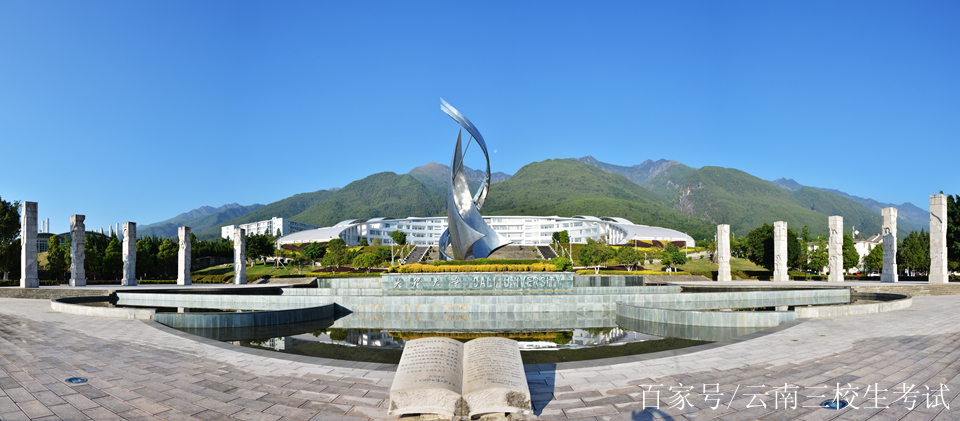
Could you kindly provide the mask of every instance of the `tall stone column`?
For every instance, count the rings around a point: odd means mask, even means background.
[[[37,217],[38,209],[37,202],[23,202],[21,218],[21,277],[20,288],[39,288],[38,269],[37,234],[38,232],[38,221]]]
[[[725,224],[717,225],[717,251],[718,273],[718,281],[731,281],[732,279],[731,275],[730,258],[731,254],[729,237],[730,239],[730,226]]]
[[[931,266],[929,274],[929,284],[947,284],[949,279],[947,268],[947,242],[946,238],[948,221],[947,216],[947,197],[943,194],[930,195],[930,256]]]
[[[882,208],[882,239],[883,253],[881,278],[881,282],[898,282],[898,272],[896,260],[897,248],[897,216],[898,212],[895,207]]]
[[[86,286],[85,270],[84,266],[85,250],[85,227],[84,223],[85,215],[72,215],[70,219],[70,229],[71,241],[70,245],[71,267],[71,271],[70,286],[77,287]]]
[[[787,221],[776,221],[774,224],[774,272],[773,281],[788,281],[789,277],[787,263],[788,259],[787,226]]]
[[[121,285],[126,286],[135,286],[138,284],[136,276],[136,257],[137,253],[136,246],[137,237],[136,232],[136,223],[132,222],[123,222],[123,242],[122,247],[123,269],[123,273]]]
[[[829,226],[830,234],[828,248],[828,257],[829,261],[828,266],[829,273],[828,282],[844,282],[843,255],[842,256],[843,237],[843,216],[829,216]]]
[[[235,226],[233,230],[234,236],[234,251],[235,271],[234,284],[241,285],[247,283],[245,265],[245,236],[246,230]]]
[[[191,285],[191,252],[190,231],[190,227],[182,226],[178,228],[179,241],[178,264],[178,273],[177,285]]]

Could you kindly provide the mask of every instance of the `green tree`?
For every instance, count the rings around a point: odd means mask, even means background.
[[[346,260],[348,251],[344,239],[336,238],[328,242],[325,255],[323,257],[323,264],[326,266],[332,266],[339,267],[344,265],[350,260]]]
[[[357,256],[352,260],[352,266],[360,268],[367,268],[367,272],[369,273],[369,268],[378,266],[382,263],[383,259],[378,253],[368,252],[369,253],[364,253]]]
[[[619,249],[616,253],[616,257],[615,258],[617,263],[626,267],[628,271],[632,271],[638,262],[641,258],[641,257],[634,247],[624,246]]]
[[[927,273],[930,266],[929,243],[929,234],[922,229],[919,233],[915,231],[911,232],[898,246],[898,253],[897,260],[900,268],[908,271],[912,274],[923,273]]]
[[[398,229],[398,230],[393,231],[390,235],[391,239],[393,239],[394,243],[398,245],[405,245],[406,243],[406,233]]]
[[[672,245],[668,245],[661,253],[661,264],[665,265],[676,266],[684,265],[687,261],[687,256],[677,247]]]
[[[168,277],[176,271],[177,266],[178,248],[178,244],[168,239],[164,239],[159,246],[157,254],[157,258],[159,270],[163,277]]]
[[[362,238],[359,245],[362,247],[367,247],[369,244],[366,238]]]
[[[311,243],[301,249],[301,254],[308,259],[312,261],[319,261],[323,258],[326,251],[326,246],[322,244],[318,243]]]
[[[265,235],[258,235],[250,235],[246,237],[246,257],[253,260],[263,259],[264,260],[275,253],[274,244],[269,236]]]
[[[572,262],[568,258],[564,257],[555,257],[549,262],[556,267],[558,271],[565,272],[571,270],[573,266]]]
[[[775,267],[774,227],[768,224],[764,224],[750,231],[742,242],[745,254],[748,260],[758,265],[771,270]],[[802,235],[792,228],[788,228],[786,241],[787,245],[787,266],[793,268],[803,268],[806,262],[806,244],[802,239]]]
[[[601,264],[613,257],[613,250],[608,246],[602,242],[598,242],[592,239],[588,239],[587,244],[582,247],[577,258],[582,266],[595,266],[596,270],[596,273],[599,273],[599,268]]]
[[[854,245],[853,239],[850,234],[844,232],[843,239],[842,253],[843,259],[843,267],[845,270],[856,267],[860,264],[860,257]]]
[[[382,246],[382,239],[378,238],[374,238],[371,242],[371,245],[376,246]]]
[[[828,247],[825,240],[822,237],[817,240],[816,248],[810,253],[809,270],[815,271],[819,274],[822,274],[823,268],[826,267],[829,261]]]
[[[47,270],[55,280],[60,280],[69,267],[69,257],[66,246],[61,242],[59,236],[54,235],[48,239]]]
[[[107,236],[89,233],[85,236],[84,247],[84,268],[86,276],[88,280],[106,280],[103,270],[103,263],[106,247],[109,241]]]
[[[136,271],[140,279],[146,279],[160,277],[157,273],[157,254],[159,250],[155,250],[150,247],[159,239],[156,237],[139,239],[138,238],[136,246]]]
[[[103,271],[103,278],[113,280],[119,279],[122,271],[122,251],[120,243],[116,237],[111,237],[104,252],[104,257],[102,265]]]
[[[809,225],[804,225],[801,230],[800,235],[801,239],[804,243],[808,243],[813,241],[813,237],[812,237],[810,232]]]
[[[947,195],[947,255],[950,271],[960,270],[960,195]]]
[[[10,272],[17,267],[17,258],[20,253],[19,241],[15,241],[19,238],[20,232],[20,201],[9,202],[5,201],[0,198],[0,269],[3,273],[3,279],[8,281]]]
[[[864,267],[864,271],[868,274],[882,271],[883,261],[883,245],[879,244],[871,249],[869,253],[863,258]]]
[[[569,234],[567,230],[563,230],[558,232],[554,232],[552,236],[553,237],[553,241],[557,243],[566,244],[570,242],[569,238]]]

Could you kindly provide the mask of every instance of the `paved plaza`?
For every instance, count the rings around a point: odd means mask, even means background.
[[[640,420],[649,419],[699,420],[872,419],[960,419],[960,402],[954,400],[960,387],[960,296],[916,296],[910,309],[886,314],[802,321],[748,337],[679,352],[667,353],[644,359],[621,359],[599,365],[594,362],[526,366],[536,416],[542,419]],[[193,337],[152,322],[74,316],[51,311],[47,300],[0,298],[0,420],[82,420],[86,419],[163,420],[197,419],[206,420],[387,419],[388,393],[395,365],[328,360],[250,349]],[[816,406],[840,393],[852,406],[842,410],[823,409]],[[88,383],[74,386],[64,381],[71,377],[87,377]]]

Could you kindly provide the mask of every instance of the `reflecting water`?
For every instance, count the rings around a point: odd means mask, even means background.
[[[442,336],[464,341],[480,337],[496,336],[518,340],[525,363],[550,363],[614,357],[662,351],[707,343],[700,340],[669,338],[618,325],[615,314],[611,312],[590,312],[586,313],[545,313],[533,315],[527,314],[522,318],[501,314],[372,314],[356,313],[342,314],[316,322],[246,328],[180,329],[188,333],[245,346],[267,349],[287,353],[333,359],[390,363],[398,363],[405,341],[423,337]]]

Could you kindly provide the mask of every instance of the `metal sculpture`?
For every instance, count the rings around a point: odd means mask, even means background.
[[[498,235],[482,218],[479,212],[489,191],[491,173],[490,169],[489,156],[485,142],[477,129],[467,118],[441,98],[441,110],[455,120],[471,136],[465,150],[461,148],[462,140],[462,129],[458,136],[451,166],[451,174],[448,186],[448,228],[442,233],[439,244],[441,255],[446,259],[465,260],[488,257],[494,250],[510,243]],[[475,139],[486,158],[486,171],[483,181],[476,194],[471,198],[463,163],[463,155]],[[452,251],[452,257],[446,253],[448,245]]]

